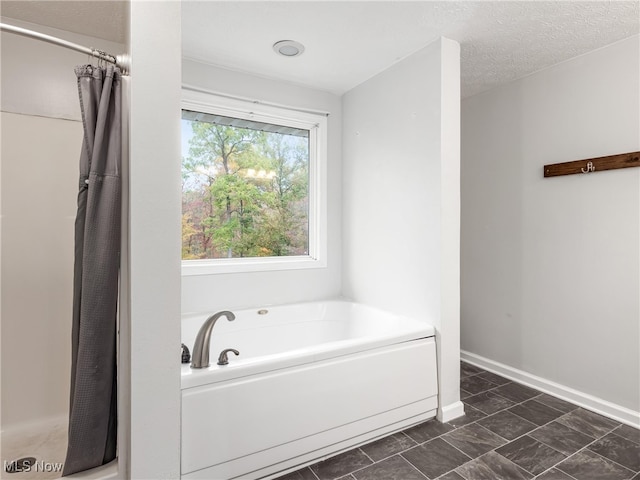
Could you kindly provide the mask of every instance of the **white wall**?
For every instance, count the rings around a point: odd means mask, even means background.
[[[1,35],[2,63],[2,111],[64,119],[81,120],[76,79],[74,69],[76,65],[89,63],[87,55],[42,41],[3,31]],[[61,38],[78,44],[101,49],[115,55],[124,51],[124,45],[100,39],[21,21],[1,16],[3,22]],[[46,23],[46,18],[42,18],[42,24]]]
[[[543,179],[543,165],[640,150],[639,87],[639,40],[636,36],[463,101],[462,110],[462,349],[638,412],[640,408],[640,277],[640,169],[626,169]]]
[[[130,87],[130,161],[129,290],[130,342],[130,446],[127,478],[142,479],[179,479],[180,465],[180,364],[178,360],[180,345],[180,207],[180,137],[181,15],[180,2],[155,2],[133,1],[130,6],[130,52],[132,60]]]
[[[346,93],[343,99],[344,128],[343,293],[361,302],[418,318],[435,326],[438,332],[440,379],[440,408],[450,409],[451,417],[462,413],[459,401],[459,191],[459,44],[442,38]]]
[[[87,62],[86,56],[54,45],[8,33],[2,33],[2,115],[1,120],[2,154],[1,160],[2,226],[1,270],[2,274],[2,429],[19,428],[25,424],[43,422],[48,418],[68,415],[71,348],[71,325],[74,225],[76,206],[79,155],[82,141],[82,127],[74,66]],[[115,53],[123,52],[123,45],[2,17],[2,21]]]
[[[266,272],[186,276],[182,278],[182,312],[209,311],[232,308],[244,308],[269,304],[277,304],[324,299],[339,296],[341,292],[341,199],[342,195],[341,166],[341,98],[332,94],[278,81],[232,71],[186,59],[183,62],[183,84],[228,95],[301,109],[328,112],[327,201],[327,268]]]

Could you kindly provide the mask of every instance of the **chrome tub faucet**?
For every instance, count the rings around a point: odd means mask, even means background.
[[[210,341],[212,330],[216,322],[220,317],[225,316],[230,321],[235,320],[235,315],[229,311],[220,311],[210,316],[203,324],[196,337],[193,349],[192,357],[191,368],[206,368],[210,366],[209,359]]]

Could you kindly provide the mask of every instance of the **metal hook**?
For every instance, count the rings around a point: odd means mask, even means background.
[[[583,168],[581,168],[582,173],[588,173],[593,172],[595,171],[595,167],[593,164],[593,162],[589,161],[586,166],[586,170]]]

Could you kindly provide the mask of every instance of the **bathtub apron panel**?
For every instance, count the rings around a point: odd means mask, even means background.
[[[437,405],[437,375],[434,337],[429,337],[318,361],[311,359],[300,365],[184,389],[182,393],[182,478],[259,478],[359,444],[434,416]]]

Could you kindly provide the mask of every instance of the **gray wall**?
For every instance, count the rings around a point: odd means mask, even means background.
[[[639,87],[639,40],[636,36],[463,101],[462,109],[462,349],[485,358],[636,411],[640,410],[639,294],[640,288],[640,169],[627,169],[543,179],[542,165],[640,150]]]

